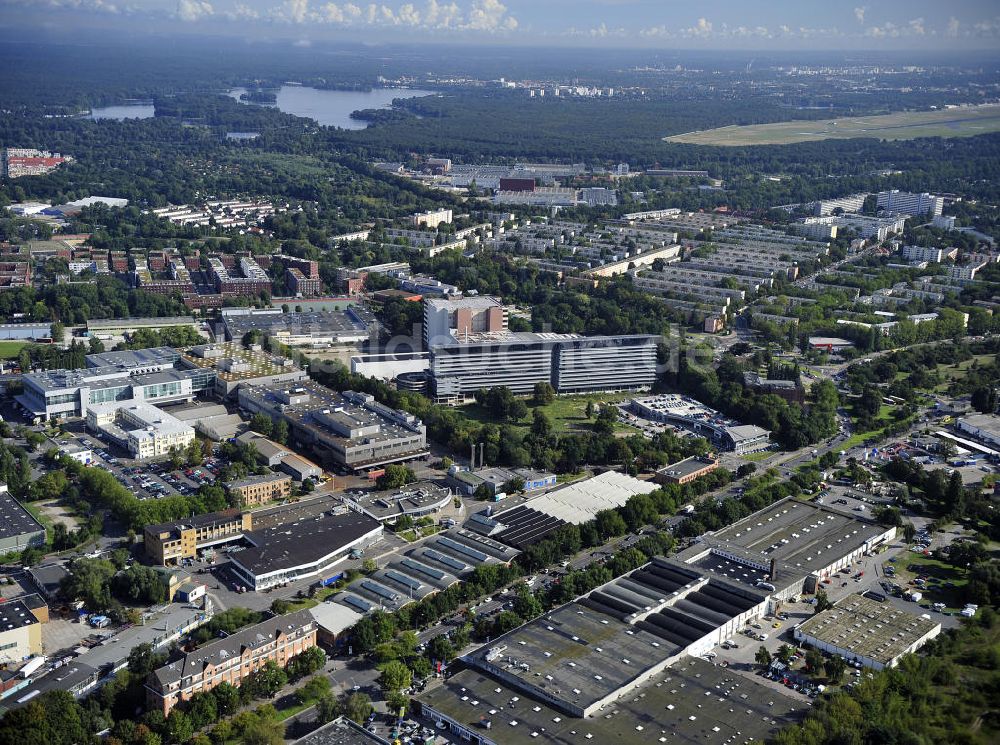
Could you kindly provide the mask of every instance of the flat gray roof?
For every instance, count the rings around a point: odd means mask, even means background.
[[[890,603],[882,603],[859,594],[849,596],[832,608],[810,617],[798,627],[797,632],[812,637],[853,654],[869,658],[886,665],[940,626],[938,622],[898,609]]]
[[[808,573],[822,568],[853,551],[887,530],[882,526],[811,503],[803,502],[793,498],[786,498],[723,529],[706,537],[705,542],[712,546],[727,544],[766,566],[773,559],[791,569]]]
[[[0,538],[10,538],[44,531],[44,527],[16,500],[4,489],[0,494]]]
[[[282,524],[249,533],[245,537],[254,545],[231,555],[231,560],[254,575],[258,575],[314,563],[335,552],[373,531],[381,529],[381,524],[372,518],[356,512],[347,512],[342,514],[324,515],[288,524]]]
[[[705,745],[732,745],[765,740],[790,723],[800,720],[809,706],[747,677],[699,659],[685,658],[652,679],[650,683],[604,707],[592,716],[581,718],[569,716],[478,670],[464,670],[450,677],[443,684],[417,697],[421,702],[484,737],[504,745],[534,745],[538,743],[615,743],[672,742]],[[491,722],[488,730],[483,721]]]

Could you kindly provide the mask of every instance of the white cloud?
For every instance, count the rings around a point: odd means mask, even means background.
[[[260,17],[260,13],[254,8],[242,3],[236,3],[232,11],[228,12],[226,15],[232,19],[247,20],[258,20]]]
[[[699,18],[695,26],[690,28],[684,29],[680,32],[684,36],[706,38],[712,35],[713,23],[704,18]]]
[[[924,24],[924,20],[922,17],[911,20],[908,25],[910,34],[921,36],[925,35],[926,31]]]
[[[499,0],[474,0],[467,16],[464,28],[471,30],[491,31],[512,30],[516,28],[519,22],[513,17],[508,15],[506,6]]]
[[[857,22],[863,24],[865,19],[865,15],[867,10],[867,6],[861,6],[859,7],[855,7],[853,11]]]
[[[311,16],[309,5],[309,0],[286,0],[279,6],[272,8],[269,15],[276,20],[289,23],[300,24]]]
[[[518,21],[508,13],[506,6],[499,0],[475,0],[464,10],[455,2],[446,3],[439,0],[428,0],[422,8],[411,1],[398,6],[376,3],[369,3],[363,7],[350,3],[327,2],[313,7],[308,0],[285,0],[281,4],[271,9],[268,14],[272,19],[297,25],[313,23],[347,26],[394,27],[401,26],[431,30],[459,29],[486,32],[510,31],[518,27]],[[182,2],[197,2],[200,0],[182,0]]]
[[[957,18],[951,17],[947,22],[945,34],[948,38],[957,38],[960,27],[960,23]]]
[[[205,17],[213,15],[214,11],[212,4],[204,0],[179,0],[177,10],[177,17],[181,20],[187,22],[193,22]]]
[[[988,37],[995,37],[1000,36],[1000,15],[991,19],[987,19],[974,23],[972,27],[972,33],[977,36]]]
[[[461,10],[455,1],[448,4],[440,3],[436,0],[428,0],[426,8],[424,12],[424,21],[427,26],[431,28],[448,28],[457,25],[460,21],[462,14]]]

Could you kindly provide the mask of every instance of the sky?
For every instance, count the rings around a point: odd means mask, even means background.
[[[789,50],[915,49],[940,50],[1000,49],[1000,2],[993,0],[700,0],[386,0],[377,3],[364,0],[0,0],[0,25],[6,29],[77,24],[86,28],[241,36],[247,38],[285,38],[304,42],[330,40],[389,42],[447,41],[501,44],[623,48]]]

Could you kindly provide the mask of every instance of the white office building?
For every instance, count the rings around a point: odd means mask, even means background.
[[[174,448],[186,448],[195,437],[193,428],[154,406],[139,400],[99,404],[89,407],[87,414],[87,428],[101,434],[127,449],[135,459],[142,460],[167,455]]]

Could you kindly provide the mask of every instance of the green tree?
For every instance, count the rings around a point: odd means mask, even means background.
[[[169,742],[181,744],[186,742],[194,735],[194,728],[187,714],[176,708],[170,712],[166,722],[166,735]]]
[[[818,649],[809,649],[805,655],[805,663],[808,670],[813,673],[817,673],[823,666],[823,655]]]
[[[833,603],[829,599],[825,590],[820,587],[816,592],[815,598],[816,602],[814,608],[815,613],[820,613],[833,607]]]
[[[761,645],[755,654],[755,663],[763,669],[769,668],[773,658],[767,648]]]
[[[971,398],[971,405],[978,411],[984,413],[991,414],[996,411],[998,404],[998,397],[996,388],[991,385],[979,387],[972,391]]]
[[[372,706],[370,697],[362,692],[353,692],[347,697],[343,707],[343,712],[346,717],[359,724],[364,724],[372,712]]]
[[[539,381],[534,385],[532,403],[537,406],[544,406],[552,403],[555,399],[555,390],[549,382],[545,381]]]
[[[331,694],[327,694],[319,699],[316,704],[317,721],[322,724],[332,721],[341,715],[342,709],[338,700]]]
[[[404,716],[409,704],[409,699],[406,695],[399,691],[390,691],[386,696],[386,701],[387,709],[394,714],[401,717]]]
[[[191,466],[198,466],[202,465],[204,458],[202,445],[198,439],[193,439],[189,444],[186,451],[187,457],[187,463]]]
[[[846,661],[840,655],[834,655],[825,661],[824,666],[827,678],[831,683],[836,684],[840,682],[847,667]]]
[[[250,687],[251,695],[268,698],[275,696],[288,682],[286,672],[273,661],[269,660],[263,666],[250,676]]]
[[[284,445],[288,444],[289,432],[287,423],[283,418],[274,423],[274,427],[272,435],[272,438],[277,442]]]
[[[240,697],[238,689],[227,682],[223,682],[210,691],[216,702],[219,714],[222,716],[229,716],[235,713],[238,709],[240,705]]]
[[[61,322],[57,321],[51,324],[51,337],[54,343],[62,343],[65,339],[65,325]]]
[[[412,680],[412,674],[408,667],[403,663],[398,660],[392,660],[380,666],[381,673],[379,679],[380,687],[384,690],[391,691],[395,691],[410,687]]]
[[[593,426],[594,431],[600,434],[609,435],[613,433],[615,425],[618,420],[618,411],[614,406],[605,404],[601,406],[595,422]]]
[[[385,467],[385,472],[376,479],[376,488],[380,490],[398,489],[417,480],[413,471],[408,467],[398,464],[390,464]]]
[[[317,675],[309,679],[304,685],[297,689],[295,695],[300,704],[306,704],[318,701],[325,696],[330,695],[331,684],[329,678],[321,675]]]
[[[258,718],[247,724],[243,731],[242,738],[242,745],[284,745],[285,723],[267,718]]]
[[[274,424],[272,419],[269,415],[262,413],[256,413],[251,417],[250,424],[250,429],[259,433],[269,438],[273,432]]]

